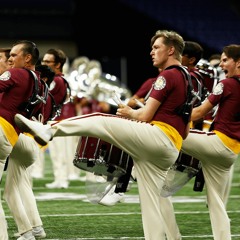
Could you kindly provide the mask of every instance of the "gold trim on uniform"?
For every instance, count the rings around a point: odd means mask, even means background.
[[[216,133],[216,134],[228,148],[232,150],[235,154],[239,154],[240,152],[240,142],[238,140],[234,139],[231,138],[221,132],[217,131],[218,130],[214,130],[212,131]]]
[[[170,139],[174,144],[179,151],[180,151],[180,148],[181,150],[183,140],[181,136],[176,129],[168,124],[164,123],[165,122],[156,121],[152,121],[151,124],[153,124],[160,128]]]
[[[0,124],[7,138],[12,146],[14,146],[16,143],[18,139],[18,135],[13,126],[3,118],[1,116],[0,119]]]

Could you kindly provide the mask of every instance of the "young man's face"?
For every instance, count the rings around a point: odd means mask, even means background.
[[[162,68],[166,62],[168,58],[169,54],[169,47],[164,44],[164,39],[162,37],[158,37],[160,38],[157,38],[152,46],[152,49],[150,53],[151,57],[152,57],[153,65],[154,66],[158,68]]]
[[[23,44],[18,44],[11,49],[10,56],[9,60],[12,65],[13,68],[21,68],[26,67],[31,59],[32,56],[29,54],[24,54],[22,50],[23,46]]]
[[[237,70],[240,65],[240,61],[236,62],[231,58],[227,57],[225,53],[222,53],[221,58],[220,64],[219,65],[222,69],[224,71],[226,79],[227,78],[229,78],[235,75],[238,75],[238,71]]]
[[[55,59],[53,54],[50,54],[46,53],[43,58],[42,63],[42,65],[46,65],[50,67],[55,73],[57,72],[57,68],[58,64],[56,64]]]

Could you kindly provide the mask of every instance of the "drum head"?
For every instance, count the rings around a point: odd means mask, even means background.
[[[176,161],[173,165],[169,170],[166,176],[164,184],[161,191],[161,196],[164,197],[172,196],[174,194],[178,191],[198,173],[201,168],[201,162],[193,157],[184,153],[180,151],[179,155]]]
[[[85,184],[86,190],[86,195],[89,201],[94,204],[98,204],[102,199],[110,190],[117,182],[118,178],[116,177],[102,176],[96,175],[93,173],[87,172],[86,175],[86,180]]]
[[[189,168],[188,168],[183,171],[179,171],[178,166],[177,168],[175,164],[168,172],[161,192],[161,196],[164,197],[172,196],[173,195],[178,191],[188,182],[195,176],[196,176],[197,172],[195,169]]]

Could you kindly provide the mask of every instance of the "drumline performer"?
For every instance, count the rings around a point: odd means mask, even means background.
[[[195,91],[200,93],[199,96],[194,105],[196,107],[202,104],[202,103],[208,96],[214,87],[221,80],[220,75],[221,69],[216,67],[212,67],[207,61],[203,59],[203,50],[201,46],[196,42],[190,41],[185,41],[185,47],[183,53],[182,64],[188,67],[190,73],[192,77],[192,81],[194,86]],[[163,196],[167,196],[172,195],[182,188],[191,178],[195,177],[194,185],[192,190],[202,192],[204,185],[204,179],[201,166],[201,162],[197,159],[191,156],[186,154],[181,151],[178,158],[176,162],[172,167],[168,174],[164,187],[165,191],[161,191]],[[211,120],[214,116],[214,111],[213,111],[204,118],[196,121],[194,121],[191,127],[196,129],[208,131],[209,127],[206,130],[206,122],[208,122],[208,127]],[[176,173],[173,179],[172,173],[174,172]],[[226,202],[228,197],[226,192]],[[185,178],[182,176],[185,175]],[[179,180],[181,177],[181,181]]]
[[[237,159],[240,149],[240,116],[239,107],[240,98],[239,94],[240,88],[240,45],[233,44],[224,47],[222,51],[220,64],[219,65],[225,73],[226,79],[221,80],[216,86],[205,101],[199,106],[193,109],[191,120],[195,121],[202,118],[218,104],[218,109],[217,111],[209,132],[191,130],[187,138],[183,141],[182,150],[185,153],[192,156],[201,161],[205,182],[207,194],[207,199],[213,235],[215,240],[231,240],[231,234],[230,221],[225,206],[224,199],[224,195],[228,186],[232,166]]]
[[[185,41],[185,45],[183,51],[182,64],[187,67],[192,77],[192,80],[195,92],[199,93],[198,99],[196,99],[195,107],[200,102],[203,85],[202,77],[197,68],[196,69],[196,65],[203,56],[203,50],[201,46],[197,42]],[[174,211],[171,201],[168,197],[164,197],[160,196],[161,204],[161,209],[164,209],[166,212],[166,216],[164,216],[167,222],[166,226],[167,226],[166,232],[167,236],[167,239],[178,239],[180,235],[179,229],[176,222],[175,215],[170,217],[170,213]],[[133,96],[129,100],[127,104],[133,108],[143,107],[148,98],[153,86],[154,82],[156,81],[157,77],[147,79]],[[119,191],[123,189],[118,187],[117,185],[114,192],[112,191],[107,194],[100,202],[102,205],[111,206],[117,203],[122,201],[123,195],[126,191]],[[123,179],[128,182],[130,178]],[[182,153],[179,157],[184,157]],[[159,73],[161,72],[161,69],[158,69]],[[120,179],[117,184],[123,180]],[[188,160],[191,156],[187,156]]]
[[[35,238],[45,238],[46,236],[37,206],[36,200],[32,188],[32,181],[31,176],[33,164],[41,160],[40,158],[42,149],[42,146],[40,146],[35,142],[33,138],[24,134],[20,134],[19,138],[9,157],[8,170],[6,177],[4,196],[15,220],[19,232],[14,234],[14,236],[19,237],[20,240],[24,237],[24,239],[34,238],[30,233],[32,232]],[[39,72],[41,80],[45,81],[48,87],[53,80],[54,72],[47,66],[38,65],[35,69]],[[51,98],[49,94],[43,109],[44,114],[40,113],[37,117],[46,122],[43,118],[43,114],[48,119],[55,114],[56,114],[53,108],[53,103],[51,103]],[[12,183],[13,179],[16,184]],[[16,205],[18,209],[16,212]]]
[[[11,66],[8,60],[10,55],[11,48],[0,48],[0,75],[1,75],[6,71],[11,68]],[[7,223],[5,218],[5,214],[2,205],[2,198],[0,193],[0,239],[7,240],[8,240]],[[2,92],[0,95],[0,100],[2,97]],[[1,168],[1,163],[0,165],[0,169]],[[0,170],[1,171],[2,171],[1,169]],[[0,182],[1,184],[1,180]]]
[[[6,138],[1,138],[2,142],[0,145],[1,147],[1,160],[0,169],[1,167],[0,179],[2,176],[2,171],[5,163],[5,168],[7,171],[7,163],[11,161],[8,157],[22,140],[20,131],[15,124],[13,119],[15,114],[18,113],[24,114],[26,117],[30,118],[35,115],[38,111],[42,111],[42,107],[45,102],[45,96],[44,85],[40,80],[39,74],[35,70],[35,64],[37,63],[39,56],[39,51],[35,43],[25,40],[15,42],[10,52],[10,56],[8,60],[11,66],[11,68],[4,72],[0,77],[0,87],[3,94],[0,102],[1,116],[1,128],[2,134]],[[26,234],[25,236],[35,240],[32,231],[32,226],[28,225],[20,234]],[[21,202],[19,202],[10,209],[15,217],[14,213],[22,210]],[[0,224],[0,234],[5,233],[4,226],[5,224]],[[14,193],[9,189],[5,189],[4,194],[5,196],[6,191],[10,191],[9,194]],[[12,189],[19,183],[12,182]],[[42,225],[41,218],[37,224]],[[11,201],[17,201],[17,198],[12,198]],[[25,239],[22,235],[19,239]],[[8,94],[5,94],[6,90]],[[33,144],[37,144],[33,142]],[[16,218],[14,218],[15,222]]]
[[[201,165],[199,161],[195,159],[190,156],[185,154],[180,151],[180,153],[177,160],[168,173],[163,190],[161,193],[164,197],[172,195],[177,191],[181,189],[192,177],[195,177],[194,187],[194,191],[202,191],[204,185],[204,181],[201,170]],[[191,76],[192,81],[194,90],[198,95],[194,103],[193,107],[200,105],[202,101],[206,94],[206,87],[204,86],[204,82],[203,75],[199,71],[197,67],[198,62],[202,59],[204,51],[202,47],[199,43],[192,41],[185,41],[185,46],[183,51],[182,60],[182,65],[186,66]],[[202,121],[194,122],[191,126],[202,130]],[[175,171],[174,177],[174,179],[172,175]],[[181,178],[181,181],[178,179]]]
[[[199,43],[190,41],[185,41],[185,45],[184,47],[182,59],[182,63],[188,70],[192,78],[192,82],[193,84],[194,90],[198,95],[194,104],[194,106],[201,104],[203,89],[204,89],[203,82],[203,77],[196,67],[196,66],[199,61],[203,56],[203,49]],[[128,100],[128,105],[134,108],[143,107],[151,91],[153,84],[157,78],[148,78],[143,84],[135,94]],[[101,204],[106,205],[113,205],[119,201],[122,201],[123,194],[117,186],[115,192],[111,192],[104,197],[100,202]],[[180,153],[176,163],[180,164],[183,158],[184,160],[184,164],[188,164],[192,162],[192,157],[184,154]],[[200,165],[198,160],[194,160],[194,164],[198,165],[198,171],[200,171]],[[161,69],[158,69],[159,73],[161,72]],[[128,177],[125,181],[129,181]],[[203,176],[200,173],[199,176]],[[200,192],[200,189],[196,190]],[[188,182],[190,179],[188,177]],[[197,180],[199,181],[199,177]],[[126,192],[126,190],[122,192]],[[203,185],[200,186],[203,187]]]
[[[139,195],[140,199],[144,234],[146,240],[161,240],[165,239],[164,230],[164,220],[159,205],[160,205],[159,196],[166,175],[169,168],[176,160],[180,150],[182,141],[187,137],[190,124],[189,119],[192,108],[192,90],[188,72],[181,67],[181,56],[184,46],[184,42],[181,36],[174,31],[158,30],[151,40],[152,49],[150,54],[152,58],[154,66],[163,70],[156,81],[149,97],[144,107],[139,109],[135,110],[125,105],[120,105],[117,111],[117,116],[108,114],[96,113],[77,117],[62,121],[51,126],[31,121],[18,114],[15,117],[15,122],[23,131],[30,132],[39,143],[46,144],[54,137],[59,136],[70,136],[74,135],[96,137],[110,143],[123,150],[133,158],[139,191]],[[176,103],[176,96],[178,100]]]

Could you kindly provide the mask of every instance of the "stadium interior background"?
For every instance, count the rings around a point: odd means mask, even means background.
[[[1,29],[0,38],[0,47],[11,47],[16,40],[26,39],[33,41],[39,46],[41,57],[48,48],[60,48],[65,51],[69,58],[70,62],[77,56],[86,56],[90,59],[100,60],[103,72],[115,75],[134,93],[146,78],[157,76],[157,69],[153,68],[150,56],[150,40],[156,30],[161,29],[174,30],[181,34],[185,40],[200,42],[204,49],[204,58],[207,59],[212,54],[221,52],[223,46],[234,43],[240,44],[240,0],[204,0],[198,1],[186,0],[182,1],[176,0],[165,1],[161,0],[100,0],[96,1],[70,0],[14,0],[10,1],[1,1],[0,14]]]

